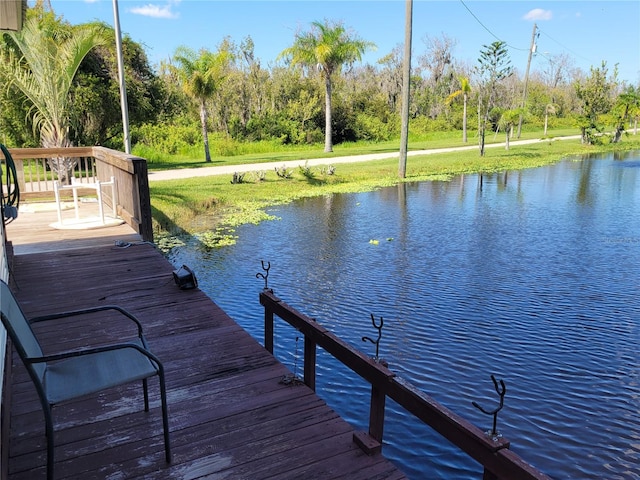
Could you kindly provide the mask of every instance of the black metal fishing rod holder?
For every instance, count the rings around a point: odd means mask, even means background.
[[[499,406],[492,411],[486,410],[482,407],[475,401],[472,402],[473,406],[488,415],[493,415],[493,420],[492,429],[490,435],[495,438],[499,436],[497,429],[497,420],[498,412],[503,408],[504,404],[504,399],[506,392],[506,388],[505,384],[503,380],[497,381],[494,375],[491,375],[491,378],[494,384],[494,387],[500,399],[499,402]]]
[[[382,335],[382,330],[384,323],[383,317],[380,317],[380,321],[378,325],[373,314],[371,314],[371,320],[373,327],[377,329],[378,333],[377,339],[375,340],[367,336],[363,336],[361,340],[365,342],[368,341],[375,345],[376,347],[374,360],[377,362],[380,360],[379,355],[379,346]]]
[[[271,267],[270,262],[265,263],[265,261],[261,259],[261,266],[264,272],[267,272],[265,273],[259,272],[256,274],[256,278],[262,278],[264,281],[264,290],[269,290],[268,285],[268,279],[269,271]]]

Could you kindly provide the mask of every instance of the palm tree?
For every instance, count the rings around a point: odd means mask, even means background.
[[[625,91],[619,94],[612,110],[615,124],[615,130],[612,142],[617,143],[619,142],[625,129],[625,122],[633,118],[634,122],[634,133],[637,125],[637,118],[640,112],[640,89],[636,88],[632,86],[628,86]]]
[[[463,143],[467,143],[467,111],[468,97],[471,92],[471,85],[468,77],[460,76],[458,80],[459,80],[460,84],[460,89],[454,92],[447,97],[447,102],[450,102],[458,96],[463,94]]]
[[[360,61],[364,53],[371,48],[375,48],[375,44],[363,40],[349,34],[343,25],[330,23],[326,19],[324,23],[313,21],[310,31],[296,34],[294,44],[280,53],[279,57],[288,59],[294,65],[300,65],[307,68],[318,68],[325,84],[325,152],[331,152],[333,147],[332,138],[332,104],[331,100],[333,76],[340,71],[342,65]]]
[[[180,66],[174,70],[185,93],[198,103],[205,153],[205,162],[211,162],[207,126],[208,113],[207,103],[216,93],[225,79],[229,65],[233,57],[230,51],[224,45],[215,53],[202,49],[197,53],[184,45],[176,49],[173,59]]]
[[[557,105],[553,103],[549,103],[545,105],[544,114],[544,131],[543,136],[547,137],[548,123],[548,119],[549,115],[555,115],[557,111]]]
[[[56,18],[53,12],[39,8],[29,9],[22,31],[8,33],[10,40],[0,44],[0,53],[5,61],[0,62],[0,68],[4,68],[6,76],[25,96],[31,105],[34,129],[39,129],[41,147],[47,148],[72,146],[69,137],[70,119],[69,94],[75,75],[83,60],[92,48],[106,43],[105,28],[99,24],[88,24],[73,26],[63,23]],[[63,158],[49,159],[50,165],[61,181],[67,181],[78,159]]]
[[[522,108],[517,108],[515,109],[511,109],[503,110],[500,115],[499,125],[505,130],[505,150],[510,150],[510,139],[513,134],[513,129],[514,125],[518,122],[521,117],[523,110]]]

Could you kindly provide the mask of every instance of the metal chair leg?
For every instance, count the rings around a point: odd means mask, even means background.
[[[147,412],[149,411],[149,404],[148,385],[148,381],[146,377],[142,382],[143,382],[144,403],[144,411]]]
[[[49,407],[44,409],[45,419],[45,424],[46,432],[45,430],[47,445],[47,480],[54,480],[54,432],[52,415],[51,406],[47,406]]]
[[[160,391],[161,395],[162,413],[164,435],[165,451],[165,458],[167,463],[171,463],[172,459],[171,456],[170,439],[169,428],[168,413],[166,393],[166,388],[164,375],[164,371],[162,366],[160,366],[159,371]]]

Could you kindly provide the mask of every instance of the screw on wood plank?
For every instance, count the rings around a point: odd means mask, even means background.
[[[504,381],[500,379],[500,387],[494,375],[491,375],[491,378],[494,384],[494,387],[500,398],[499,405],[498,407],[491,411],[486,410],[473,400],[472,405],[477,408],[485,414],[493,416],[493,424],[492,429],[490,433],[492,437],[498,437],[499,435],[497,428],[497,420],[498,412],[503,408],[504,404],[504,399],[506,392],[506,387]]]
[[[267,262],[266,267],[264,260],[261,260],[261,264],[262,268],[266,273],[266,275],[259,271],[256,275],[256,278],[262,278],[264,281],[264,290],[269,290],[268,287],[268,280],[269,270],[271,267],[270,262]]]
[[[375,345],[376,347],[375,355],[374,359],[377,363],[379,360],[379,346],[382,335],[382,330],[384,323],[383,317],[380,317],[380,322],[378,325],[373,314],[371,314],[371,318],[372,324],[378,331],[378,336],[376,340],[374,340],[367,336],[362,336],[362,341],[368,341]]]

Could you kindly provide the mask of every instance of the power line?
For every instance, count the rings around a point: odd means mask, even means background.
[[[478,18],[469,8],[465,3],[463,0],[459,0],[462,4],[478,23],[490,34],[499,41],[503,41],[498,37],[487,27],[481,22]]]
[[[466,4],[463,0],[459,0],[465,8],[480,25],[491,35],[497,40],[505,44],[506,46],[515,50],[524,51],[528,51],[528,49],[515,47],[505,42],[501,39],[495,34],[486,26],[480,20],[471,10]]]
[[[575,56],[587,61],[593,63],[592,60],[585,57],[575,52],[553,38],[545,32],[539,29],[537,30],[540,32],[557,44],[565,50],[571,53]]]

